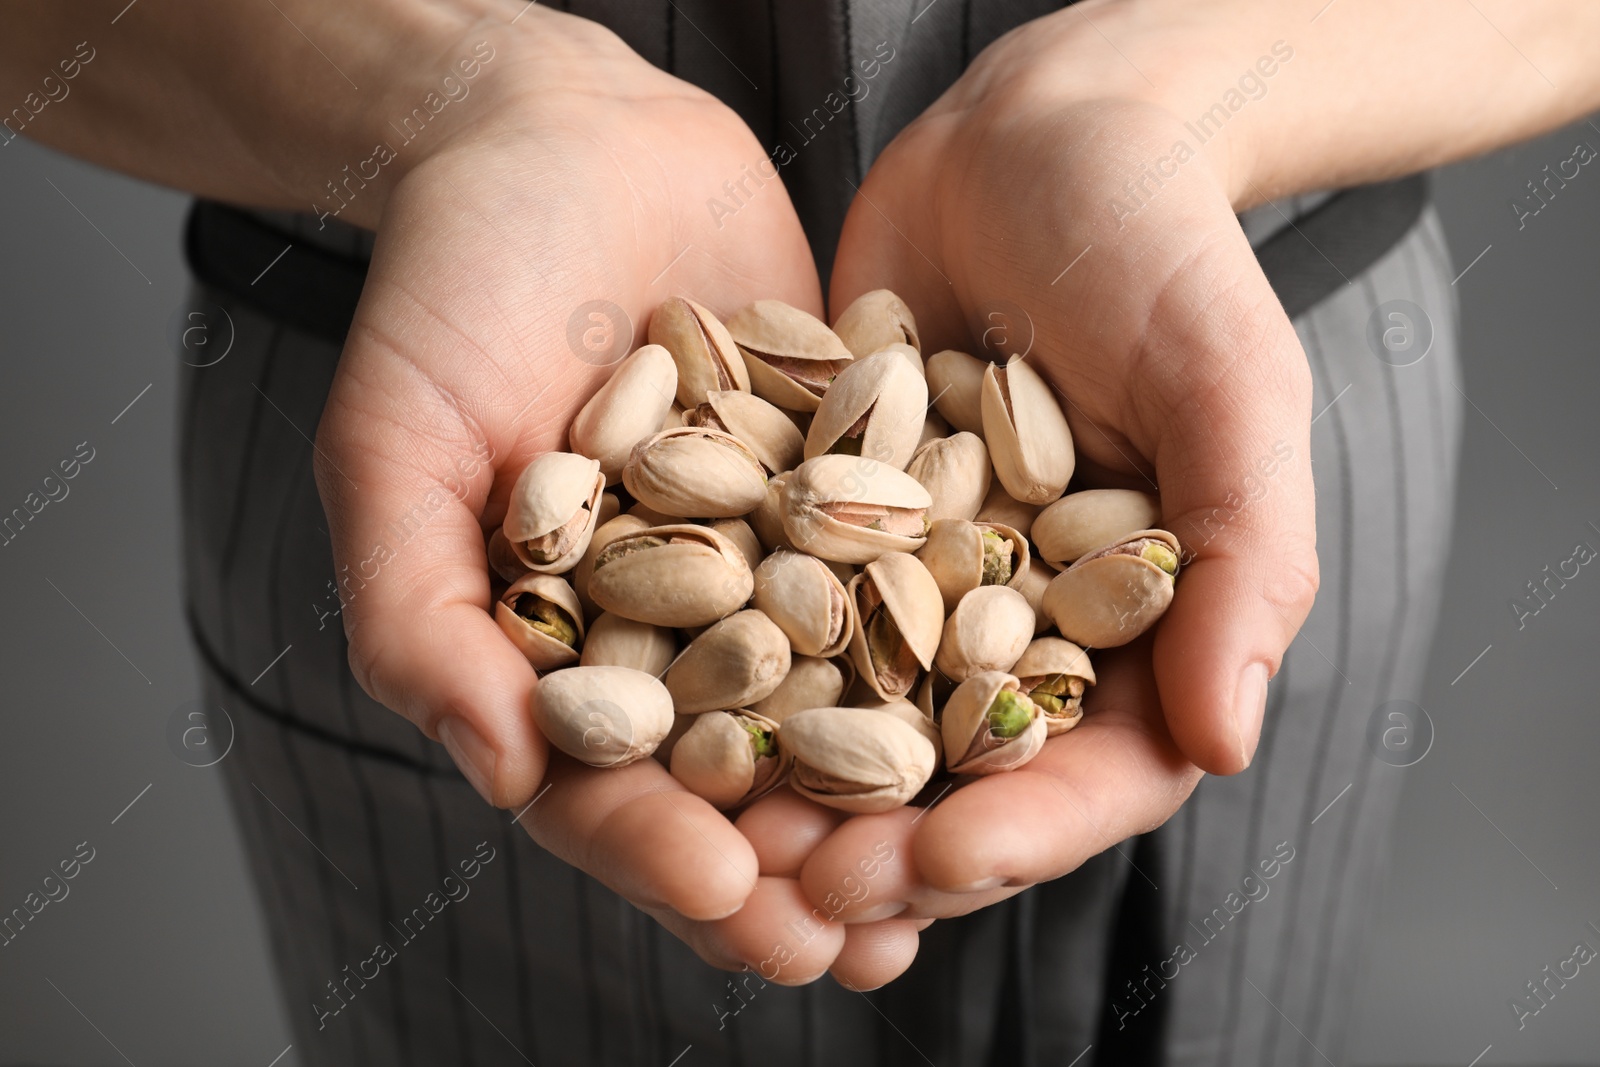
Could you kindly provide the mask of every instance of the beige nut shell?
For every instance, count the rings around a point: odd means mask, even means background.
[[[828,454],[807,461],[790,474],[783,491],[782,513],[785,532],[793,547],[826,560],[863,565],[888,552],[913,552],[923,544],[925,530],[911,536],[842,521],[829,513],[829,508],[845,507],[866,510],[884,509],[905,514],[914,513],[923,520],[932,497],[916,480],[898,469],[858,457]]]
[[[1047,504],[1061,496],[1075,468],[1074,446],[1067,421],[1050,387],[1027,362],[1019,357],[1011,359],[1004,368],[993,365],[985,368],[982,393],[984,435],[997,476],[1012,498],[1034,504]]]
[[[611,376],[579,411],[568,430],[569,447],[574,452],[597,460],[610,485],[617,483],[635,445],[650,435],[651,428],[660,424],[670,412],[677,385],[677,366],[668,350],[657,344],[647,344],[630,355],[615,368]]]
[[[914,727],[889,714],[856,708],[826,707],[798,712],[788,717],[781,726],[780,742],[795,760],[791,783],[796,792],[830,807],[854,813],[876,813],[903,806],[921,790],[937,767],[934,746]],[[834,791],[833,783],[840,783],[847,791]]]
[[[821,559],[781,548],[770,555],[755,569],[752,605],[766,613],[788,638],[794,651],[805,656],[831,657],[842,653],[849,645],[854,623],[854,605],[841,581]]]
[[[838,446],[842,437],[859,423],[863,423],[856,455],[903,470],[917,448],[927,407],[927,383],[900,354],[888,350],[856,360],[841,371],[821,399],[806,436],[804,456],[808,459],[827,454]]]
[[[496,603],[494,610],[495,619],[500,628],[536,670],[551,670],[578,662],[585,637],[585,626],[583,609],[573,589],[563,577],[548,574],[529,573],[512,583]],[[576,632],[577,646],[571,646],[535,628],[514,610],[515,603],[522,594],[531,594],[554,605],[571,618]]]
[[[502,529],[515,555],[528,569],[542,573],[564,573],[575,566],[589,543],[598,519],[598,509],[607,484],[598,461],[574,453],[550,452],[537,457],[522,472],[514,485]],[[527,542],[564,529],[568,531],[568,548],[556,558],[548,562],[539,562],[528,553]]]
[[[780,727],[777,723],[747,709],[738,709],[698,715],[672,748],[670,758],[670,773],[690,791],[720,810],[727,810],[749,803],[782,784],[792,765],[792,758],[784,751],[780,736],[776,755],[759,757],[755,754],[749,733],[741,720],[748,721],[777,735]]]
[[[856,616],[848,650],[860,676],[884,700],[898,699],[910,691],[916,680],[914,673],[902,688],[880,675],[873,665],[869,641],[872,614],[863,614],[863,587],[869,581],[875,586],[882,600],[878,610],[887,614],[917,662],[924,671],[932,667],[943,629],[944,615],[939,589],[928,570],[915,557],[905,553],[888,553],[867,565],[846,587]]]
[[[935,660],[937,670],[951,681],[958,684],[983,671],[1010,671],[1033,639],[1034,612],[1020,592],[1005,586],[990,585],[976,587],[964,595],[946,620]]]
[[[1072,493],[1049,505],[1036,518],[1030,535],[1041,557],[1055,563],[1069,563],[1098,549],[1121,541],[1131,533],[1155,527],[1160,519],[1160,500],[1153,494],[1131,489],[1094,489]]]
[[[766,496],[766,477],[760,461],[749,447],[731,434],[702,427],[686,426],[656,433],[636,445],[621,474],[625,487],[640,503],[664,515],[694,518],[725,518],[741,516],[755,509]]]
[[[943,350],[927,358],[926,371],[929,393],[938,412],[956,430],[972,433],[981,437],[984,433],[982,410],[982,395],[985,369],[990,365],[987,361],[956,350]]]
[[[676,400],[682,408],[689,409],[702,402],[710,390],[750,390],[750,383],[743,359],[726,327],[708,308],[686,298],[674,297],[661,304],[650,317],[649,342],[666,347],[677,368]]]
[[[1164,614],[1174,595],[1175,578],[1153,563],[1138,556],[1115,553],[1118,547],[1149,537],[1163,542],[1181,559],[1181,548],[1175,535],[1163,530],[1140,530],[1079,560],[1053,580],[1044,595],[1043,606],[1063,637],[1085,648],[1107,648],[1127,644],[1148,630]]]
[[[781,682],[790,668],[790,646],[782,631],[760,610],[746,609],[720,620],[693,639],[666,671],[664,681],[679,714],[691,714],[745,707],[769,695]]]
[[[707,527],[684,524],[654,527],[615,539],[608,550],[622,543],[648,537],[668,540],[667,544],[637,550],[600,565],[607,552],[601,552],[588,584],[589,594],[599,608],[639,621],[670,627],[705,626],[737,610],[747,602],[753,589],[752,574],[739,548],[725,536]]]
[[[651,754],[672,729],[674,717],[671,698],[664,685],[653,676],[627,668],[607,666],[577,666],[541,675],[533,690],[531,703],[534,723],[554,747],[591,766],[606,767],[622,766]]]
[[[859,359],[880,351],[892,344],[904,344],[921,351],[914,315],[904,301],[890,290],[880,289],[867,292],[856,298],[839,316],[833,327],[835,333],[854,356]]]
[[[1019,690],[1019,681],[1014,675],[999,671],[989,671],[975,675],[958,686],[945,705],[941,719],[946,764],[951,773],[980,775],[1013,770],[1029,761],[1040,751],[1047,736],[1047,725],[1037,709],[1028,727],[1014,739],[998,740],[989,733],[987,711],[1002,689]]]

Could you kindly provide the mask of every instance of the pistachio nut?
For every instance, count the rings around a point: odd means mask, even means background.
[[[1050,387],[1024,359],[1015,356],[1003,367],[991,365],[985,370],[982,394],[982,414],[985,437],[997,476],[1012,497],[1029,503],[1046,504],[1060,497],[1076,467],[1073,441],[1064,415]]]
[[[611,376],[579,411],[568,430],[568,441],[572,451],[599,461],[601,470],[611,486],[617,483],[635,445],[650,435],[669,413],[677,385],[677,371],[672,356],[661,345],[647,344],[631,354],[616,367]]]
[[[904,344],[915,350],[921,350],[915,320],[908,306],[890,290],[880,289],[867,292],[855,299],[840,315],[832,329],[853,355],[859,359],[880,351],[893,344]]]
[[[672,628],[708,625],[741,608],[753,591],[753,576],[739,548],[727,537],[707,527],[686,524],[655,527],[619,536],[597,555],[587,590],[599,608],[638,621]]]
[[[1012,528],[995,523],[969,522],[958,519],[942,519],[933,523],[923,547],[915,554],[936,580],[946,612],[951,612],[967,593],[981,586],[1021,586],[1031,565],[1027,539]]]
[[[938,672],[958,684],[983,671],[1010,671],[1034,635],[1034,613],[1021,593],[1001,585],[983,585],[966,593],[946,620],[935,661]]]
[[[1060,572],[1056,567],[1039,559],[1035,558],[1030,561],[1029,566],[1021,581],[1012,586],[1022,593],[1035,614],[1034,633],[1038,636],[1054,624],[1044,610],[1043,603],[1045,593],[1050,583]]]
[[[748,608],[720,620],[693,639],[666,671],[664,680],[678,714],[689,714],[745,707],[771,694],[790,668],[790,646],[782,631],[761,611]]]
[[[917,449],[906,469],[930,493],[932,504],[926,513],[930,523],[945,519],[973,520],[976,516],[991,486],[991,466],[986,446],[981,438],[974,434],[963,431],[951,436],[929,440]]]
[[[868,563],[886,552],[909,552],[921,547],[927,532],[926,511],[932,501],[926,489],[904,472],[873,460],[842,455],[825,455],[806,461],[790,475],[783,492],[783,526],[793,547],[824,559],[855,564]]]
[[[943,417],[930,407],[925,413],[922,427],[917,446],[919,450],[931,441],[944,439],[952,435],[952,429]]]
[[[1095,673],[1086,653],[1074,644],[1057,636],[1034,639],[1010,670],[1019,680],[1019,686],[1041,710],[1046,723],[1048,736],[1055,736],[1071,729],[1082,720],[1081,700],[1086,686],[1096,684]]]
[[[756,713],[743,709],[713,712],[695,716],[693,722],[671,751],[670,773],[690,791],[720,810],[736,808],[756,799],[782,784],[792,765],[792,758],[782,749],[779,724]]]
[[[588,588],[596,558],[603,549],[619,537],[648,529],[657,524],[633,515],[619,515],[600,524],[596,529],[578,564],[571,573],[575,590],[588,618],[594,618],[601,610],[589,595]]]
[[[497,527],[491,532],[487,545],[487,557],[491,570],[503,580],[509,583],[516,580],[529,572],[527,567],[519,559],[505,536],[503,528]]]
[[[1010,527],[1025,537],[1029,536],[1033,523],[1043,506],[1024,502],[1012,498],[1002,483],[995,479],[977,514],[976,521]]]
[[[1038,754],[1047,736],[1047,726],[1039,708],[1020,687],[1019,678],[1002,671],[987,671],[972,676],[958,686],[945,705],[941,719],[946,765],[952,773],[978,775],[1014,770]]]
[[[580,664],[586,666],[615,666],[628,667],[658,677],[665,672],[677,654],[676,639],[671,629],[631,620],[609,612],[602,612],[591,623],[584,638]]]
[[[805,442],[806,459],[828,454],[860,456],[903,470],[917,447],[927,406],[926,382],[897,354],[887,350],[858,360],[843,368],[823,396],[813,417]]]
[[[1151,529],[1133,532],[1117,542],[1083,556],[1050,583],[1042,605],[1065,638],[1087,648],[1117,647],[1133,640],[1154,625],[1171,603],[1181,552],[1177,538],[1169,532]]]
[[[933,746],[917,729],[894,716],[859,708],[823,707],[796,712],[785,719],[780,729],[783,747],[794,759],[791,783],[796,792],[825,805],[853,813],[876,813],[902,806],[915,797],[935,771],[937,757]]]
[[[593,767],[619,767],[651,754],[667,735],[675,720],[670,695],[664,685],[651,675],[624,667],[608,666],[577,666],[539,676],[532,694],[533,721],[550,743],[561,751]]]
[[[790,670],[772,693],[748,706],[752,710],[780,724],[795,712],[812,708],[839,705],[847,684],[846,670],[849,660],[793,655]],[[849,673],[852,679],[855,673],[852,668]]]
[[[534,668],[544,671],[577,663],[585,634],[583,610],[573,589],[561,576],[530,573],[511,584],[495,605],[494,613],[497,624]]]
[[[641,503],[635,503],[625,514],[630,517],[638,519],[650,526],[671,525],[679,522],[684,516],[670,515]]]
[[[943,752],[942,735],[930,712],[926,712],[916,704],[904,698],[888,701],[874,698],[860,702],[852,706],[888,714],[910,725],[929,741],[934,746],[936,766],[942,760]]]
[[[750,525],[745,520],[736,518],[727,518],[710,523],[711,528],[724,535],[738,547],[752,571],[760,564],[767,554]]]
[[[917,681],[919,669],[931,669],[945,619],[939,588],[925,567],[911,554],[887,553],[869,564],[846,587],[856,615],[850,642],[850,654],[862,678],[884,701],[903,697]]]
[[[502,529],[517,558],[531,570],[546,573],[563,573],[575,567],[594,531],[598,516],[597,511],[606,483],[598,461],[571,453],[549,452],[534,459],[516,480]]]
[[[730,434],[699,427],[683,427],[658,433],[637,444],[623,470],[623,482],[629,492],[643,505],[668,515],[698,518],[722,518],[744,515],[761,503],[766,493],[766,477],[760,462],[750,448]]]
[[[1057,563],[1071,562],[1100,548],[1115,543],[1133,532],[1153,528],[1160,518],[1159,500],[1154,494],[1128,489],[1092,489],[1069,494],[1046,507],[1035,520],[1031,536],[1041,557]]]
[[[652,753],[652,757],[665,768],[670,768],[671,755],[677,743],[688,731],[699,716],[693,715],[675,714],[673,725],[666,736]]]
[[[750,380],[742,358],[727,328],[710,310],[691,300],[675,297],[666,301],[655,310],[649,323],[649,342],[667,348],[677,367],[676,398],[685,411],[699,405],[710,390],[729,390],[750,391]]]
[[[816,411],[821,398],[836,375],[854,359],[851,352],[832,330],[812,315],[777,300],[759,300],[739,310],[727,322],[728,329],[746,363],[752,392],[782,408],[806,412]]]
[[[991,365],[987,361],[956,350],[942,350],[926,360],[926,373],[929,391],[934,407],[955,429],[983,436],[984,431],[981,402],[985,370]]]
[[[780,409],[759,397],[747,392],[713,390],[707,393],[705,401],[685,413],[684,424],[718,430],[736,437],[750,449],[770,475],[791,470],[802,461],[805,438],[792,419]]]
[[[842,653],[849,643],[853,627],[853,605],[842,582],[821,559],[781,548],[765,558],[754,572],[753,606],[766,614],[786,635],[794,651],[802,655],[828,657]]]
[[[784,489],[791,475],[790,471],[768,478],[764,500],[747,515],[746,519],[763,547],[770,552],[783,548],[793,548],[783,522]]]

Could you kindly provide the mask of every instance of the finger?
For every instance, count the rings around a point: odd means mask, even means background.
[[[592,769],[558,754],[551,762],[547,788],[520,814],[519,822],[537,843],[570,865],[577,866],[640,907],[671,909],[693,920],[714,920],[737,912],[757,886],[757,857],[746,838],[707,802],[687,791],[654,759],[642,759],[621,768]]]
[[[754,802],[735,821],[735,826],[746,838],[754,849],[763,875],[792,877],[798,875],[806,859],[815,847],[849,817],[845,813],[820,805],[797,794],[785,786]]]
[[[828,972],[846,989],[859,992],[879,988],[903,974],[914,961],[919,945],[919,929],[914,922],[897,919],[847,927],[844,945]]]
[[[1039,756],[1015,771],[987,776],[954,791],[918,824],[911,849],[918,869],[927,885],[946,892],[975,892],[1034,884],[1065,875],[1094,855],[1162,824],[1186,799],[1201,775],[1173,744],[1159,711],[1143,644],[1106,655],[1097,670],[1104,681],[1092,692],[1092,709],[1076,729],[1048,741]]]
[[[834,963],[845,943],[845,927],[817,912],[794,879],[761,877],[743,908],[714,924],[713,941],[757,972],[763,980],[782,985],[802,985],[818,979]]]
[[[1232,774],[1249,765],[1260,733],[1268,682],[1309,611],[1318,586],[1313,486],[1310,459],[1311,384],[1307,362],[1291,326],[1240,236],[1215,262],[1190,266],[1191,275],[1239,279],[1226,300],[1200,286],[1185,298],[1209,314],[1163,316],[1189,325],[1152,340],[1149,375],[1173,384],[1156,390],[1151,412],[1158,427],[1154,452],[1165,521],[1184,546],[1186,558],[1174,601],[1160,625],[1155,646],[1156,677],[1174,739],[1188,757],[1210,773]],[[1198,367],[1219,368],[1196,378]]]

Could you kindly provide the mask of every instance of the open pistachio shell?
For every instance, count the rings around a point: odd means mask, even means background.
[[[666,515],[699,518],[719,518],[740,516],[754,509],[765,498],[766,480],[762,465],[750,448],[730,434],[699,427],[684,427],[658,433],[637,444],[622,473],[624,485],[639,502]]]
[[[604,611],[590,625],[584,639],[580,664],[586,666],[615,666],[628,667],[658,677],[665,672],[677,653],[676,639],[671,629],[635,621]]]
[[[1032,504],[1047,504],[1060,496],[1068,483],[1075,467],[1074,447],[1067,421],[1049,385],[1020,357],[1011,359],[1005,367],[990,365],[984,372],[982,407],[984,434],[997,476],[1012,497]]]
[[[571,573],[575,590],[588,618],[592,619],[602,611],[589,596],[588,585],[593,572],[595,559],[604,548],[617,538],[647,529],[656,524],[634,515],[619,515],[600,524],[596,529],[578,564]]]
[[[886,288],[863,293],[841,313],[833,327],[835,333],[854,356],[859,359],[880,351],[893,344],[903,344],[920,351],[917,329],[914,317],[905,302]]]
[[[936,438],[920,445],[906,469],[930,493],[932,504],[926,513],[930,523],[945,519],[973,520],[976,516],[991,486],[991,466],[986,447],[982,439],[976,435],[963,431],[952,436]]]
[[[769,474],[781,473],[792,469],[802,461],[805,438],[792,419],[779,408],[749,392],[713,390],[707,393],[705,401],[684,415],[684,424],[709,428],[728,433],[740,440],[752,451]]]
[[[497,624],[537,670],[550,670],[577,662],[585,636],[584,613],[575,593],[565,579],[556,575],[529,573],[511,584],[496,604],[494,613]]]
[[[760,610],[750,609],[736,612],[710,626],[687,646],[665,673],[665,683],[680,715],[745,707],[769,695],[779,684],[790,668],[790,646],[782,631]]]
[[[986,361],[955,350],[943,350],[926,359],[926,372],[930,397],[937,411],[957,430],[983,435],[982,396],[984,373],[990,364]]]
[[[927,402],[926,381],[896,352],[881,352],[858,360],[843,368],[824,394],[815,413],[805,441],[805,457],[809,459],[828,454],[858,456],[901,469],[910,461],[921,433]]]
[[[769,479],[763,501],[745,517],[762,546],[769,552],[784,548],[793,548],[784,526],[783,512],[784,504],[783,493],[792,472],[785,472]]]
[[[650,674],[622,667],[606,666],[578,666],[541,675],[533,690],[532,705],[534,723],[553,746],[588,765],[602,767],[622,766],[651,754],[672,729],[674,717],[671,698],[664,685]]]
[[[808,460],[790,475],[783,492],[783,524],[791,544],[802,551],[830,560],[855,564],[868,563],[886,552],[911,552],[920,547],[927,532],[926,511],[932,501],[926,489],[903,471],[868,459],[842,455],[827,455]]]
[[[969,522],[958,519],[943,519],[933,523],[923,547],[915,554],[932,575],[938,585],[946,612],[951,612],[969,591],[985,585],[1021,586],[1031,565],[1027,539],[1015,530],[997,523]]]
[[[766,697],[749,705],[750,709],[780,723],[795,712],[816,707],[840,705],[847,685],[854,677],[854,669],[845,658],[825,658],[796,655],[791,658],[790,669],[776,689]]]
[[[732,809],[754,800],[782,784],[792,765],[792,758],[781,749],[779,724],[748,710],[729,710],[698,715],[671,751],[670,771],[687,789],[720,810]]]
[[[551,452],[538,457],[525,468],[514,485],[502,529],[517,558],[531,570],[546,573],[564,573],[575,566],[588,544],[597,523],[597,509],[606,486],[598,461],[571,453]]]
[[[1020,688],[1019,679],[1004,671],[990,671],[977,674],[960,684],[946,703],[940,720],[946,764],[951,773],[981,775],[1016,769],[1038,754],[1047,736],[1047,727],[1040,710]]]
[[[1086,648],[1116,647],[1132,641],[1154,625],[1171,603],[1181,550],[1177,537],[1163,530],[1141,530],[1083,557],[1054,579],[1045,592],[1043,607],[1064,637]]]
[[[846,590],[853,603],[855,622],[850,642],[850,654],[862,678],[884,701],[903,697],[917,681],[919,669],[931,669],[943,629],[944,613],[939,589],[932,576],[916,558],[904,553],[889,553],[870,563],[849,584]]]
[[[705,626],[737,610],[748,600],[753,589],[753,576],[739,548],[728,538],[707,527],[686,524],[654,527],[619,537],[598,554],[588,587],[590,595],[599,608],[634,620],[669,627]]]
[[[677,384],[677,370],[673,359],[665,347],[650,343],[637,350],[616,367],[611,376],[581,409],[569,428],[568,438],[571,451],[597,460],[609,484],[616,485],[635,445],[650,435],[670,411]]]
[[[491,570],[504,581],[511,582],[530,572],[520,560],[505,536],[503,528],[497,527],[492,531],[487,544],[487,556]]]
[[[973,589],[964,596],[946,620],[935,663],[938,672],[958,684],[983,671],[1010,671],[1033,637],[1034,615],[1022,594],[1006,586],[988,585]]]
[[[753,392],[782,408],[813,413],[833,378],[854,359],[849,349],[824,323],[803,311],[777,300],[759,300],[739,310],[727,322],[728,329],[744,358]]]
[[[1096,684],[1095,674],[1087,654],[1075,644],[1058,637],[1044,637],[1032,641],[1010,671],[1019,679],[1019,686],[1040,708],[1046,723],[1048,736],[1055,736],[1074,728],[1082,719],[1081,702],[1085,686]]]
[[[710,390],[750,390],[750,381],[743,361],[727,329],[710,310],[690,300],[675,297],[666,301],[654,311],[649,326],[649,342],[666,347],[677,367],[677,402],[686,411],[702,402]]]
[[[783,747],[795,758],[791,783],[796,792],[825,805],[853,813],[876,813],[902,806],[918,794],[933,773],[937,759],[933,745],[914,727],[890,714],[855,708],[825,707],[796,712],[785,719],[780,729]]]
[[[849,643],[853,627],[853,604],[839,578],[818,558],[786,550],[779,550],[768,556],[754,571],[753,606],[767,614],[787,636],[794,651],[802,655],[828,657],[842,653]]]
[[[1010,496],[1002,483],[995,479],[975,519],[980,522],[1002,525],[1012,528],[1026,538],[1030,535],[1032,525],[1043,506],[1019,501]]]
[[[1031,535],[1041,557],[1056,563],[1071,562],[1098,549],[1114,543],[1137,531],[1153,528],[1160,519],[1159,499],[1153,494],[1127,489],[1095,489],[1072,493],[1047,506],[1035,520]]]
[[[852,706],[888,714],[912,726],[934,746],[936,763],[942,760],[942,735],[930,712],[926,712],[916,704],[904,698],[890,701],[875,698],[862,701]]]

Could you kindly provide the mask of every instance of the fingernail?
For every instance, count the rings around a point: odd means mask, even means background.
[[[1236,690],[1234,704],[1235,727],[1238,740],[1242,767],[1249,767],[1261,731],[1265,712],[1268,672],[1265,663],[1257,662],[1245,667]]]
[[[867,923],[885,920],[901,913],[909,906],[907,902],[885,902],[875,906],[859,911],[847,920],[851,923]]]
[[[968,893],[981,892],[998,888],[1004,885],[1007,879],[1002,876],[994,876],[956,887],[952,887],[946,891],[952,893]]]
[[[493,782],[497,757],[495,752],[469,722],[459,718],[449,718],[440,722],[437,730],[440,740],[461,772],[486,803],[493,805]]]

